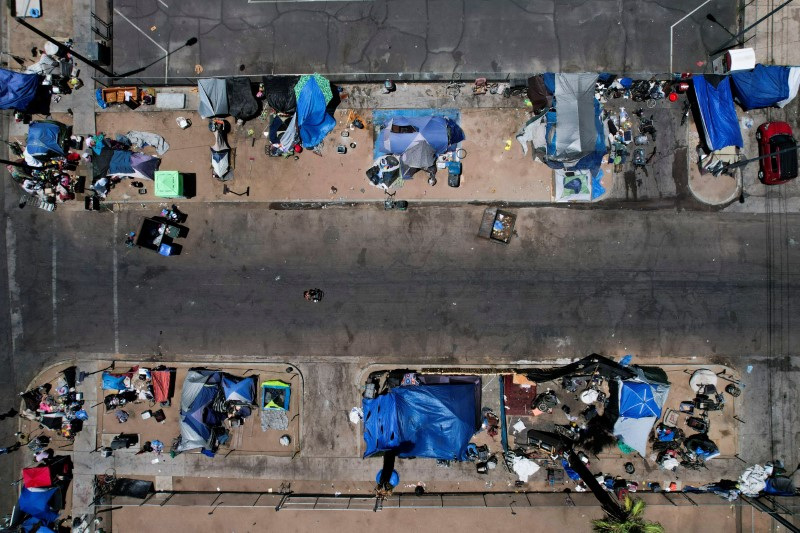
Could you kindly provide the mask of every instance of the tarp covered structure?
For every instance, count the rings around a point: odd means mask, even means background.
[[[23,484],[29,488],[34,488],[49,487],[53,485],[54,476],[49,466],[38,466],[34,467],[23,468],[22,475]]]
[[[23,512],[47,524],[54,522],[58,518],[59,514],[51,504],[54,497],[59,490],[57,487],[44,489],[28,488],[23,485],[20,494],[18,502],[18,508]]]
[[[225,400],[238,403],[255,405],[256,389],[257,377],[253,375],[245,377],[239,377],[227,374],[223,374],[222,379],[222,384]]]
[[[253,92],[251,84],[248,78],[243,77],[226,78],[228,105],[229,114],[238,120],[247,120],[256,116],[259,111],[258,103]]]
[[[29,154],[37,158],[64,157],[66,153],[65,148],[68,130],[65,125],[55,121],[32,121],[29,126],[26,150]]]
[[[35,74],[25,74],[4,69],[0,69],[0,109],[12,109],[25,111],[35,98],[41,79],[39,75]]]
[[[198,79],[198,93],[199,99],[198,112],[202,118],[209,118],[217,116],[224,116],[229,114],[227,87],[226,79],[212,78]]]
[[[543,76],[543,81],[546,87],[551,84],[554,95],[552,103],[555,110],[548,111],[545,116],[546,125],[545,146],[535,146],[538,154],[549,167],[557,169],[586,169],[594,171],[598,169],[606,152],[604,130],[600,117],[601,111],[600,104],[595,98],[595,85],[598,78],[596,74],[552,74]]]
[[[774,106],[789,97],[790,92],[789,85],[790,68],[783,66],[767,66],[759,64],[753,70],[735,71],[730,74],[736,99],[745,110],[764,108]]]
[[[480,408],[475,403],[474,384],[445,384],[396,387],[375,399],[363,399],[365,452],[364,457],[387,451],[396,452],[398,457],[422,457],[446,460],[467,460],[467,446],[476,429],[476,411]]]
[[[634,379],[619,380],[619,392],[618,396],[619,408],[619,417],[614,426],[613,434],[626,445],[645,456],[649,434],[653,426],[660,417],[669,391],[669,384],[647,377],[644,372],[637,368],[637,375]]]
[[[317,146],[336,125],[336,120],[327,112],[326,107],[332,96],[330,82],[321,76],[316,74],[311,76],[302,76],[295,88],[297,100],[297,123],[303,147],[310,148]]]
[[[701,75],[694,75],[692,79],[694,93],[700,116],[705,142],[708,148],[713,151],[729,146],[743,147],[743,140],[733,100],[729,76]]]

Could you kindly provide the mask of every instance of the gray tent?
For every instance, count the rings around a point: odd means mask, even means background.
[[[209,118],[217,116],[224,116],[229,114],[226,79],[210,78],[198,80],[198,89],[199,101],[198,112],[202,118]]]
[[[413,168],[427,169],[436,164],[436,155],[435,150],[426,140],[417,140],[403,152],[400,158],[402,163],[407,166]]]
[[[576,164],[581,158],[594,152],[598,135],[596,124],[596,112],[594,102],[595,87],[598,76],[594,74],[555,74],[555,92],[557,119],[557,126],[548,132],[555,137],[555,153],[549,158],[562,162],[567,167]],[[547,139],[549,144],[552,139]]]

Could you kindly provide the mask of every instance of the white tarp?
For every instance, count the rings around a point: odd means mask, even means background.
[[[798,92],[798,88],[800,88],[800,67],[790,67],[789,72],[789,77],[788,81],[789,89],[789,97],[784,100],[777,102],[777,106],[782,108],[793,100],[797,96]]]

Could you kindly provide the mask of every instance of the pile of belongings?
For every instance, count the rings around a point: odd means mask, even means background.
[[[145,154],[141,152],[133,151],[134,147],[153,146],[160,153],[165,152],[169,146],[162,137],[156,134],[145,132],[131,131],[128,135],[117,135],[116,139],[111,139],[100,133],[88,139],[87,144],[90,150],[84,153],[84,158],[91,159],[93,170],[92,184],[91,188],[100,198],[105,198],[113,184],[117,183],[126,177],[153,181],[161,161],[158,157]]]
[[[24,149],[16,143],[10,143],[11,151],[21,158],[14,161],[21,166],[10,165],[7,167],[13,179],[18,182],[27,193],[49,203],[62,202],[73,199],[76,180],[68,172],[75,170],[80,157],[78,153],[69,151],[73,140],[69,127],[54,120],[31,121]]]
[[[20,394],[26,407],[20,415],[24,418],[38,422],[42,427],[55,432],[67,439],[73,439],[76,433],[82,429],[83,422],[88,420],[88,413],[83,409],[84,401],[81,393],[77,393],[75,389],[75,367],[70,367],[59,376],[54,387],[49,383],[30,390]]]
[[[170,400],[173,377],[175,370],[162,366],[152,370],[136,366],[124,373],[113,373],[105,370],[102,375],[102,390],[107,391],[117,391],[104,397],[104,403],[107,411],[111,411],[130,403],[143,401],[164,406],[170,405]]]
[[[242,377],[218,371],[199,368],[194,368],[189,370],[183,385],[180,410],[180,441],[176,451],[181,452],[200,448],[208,452],[213,452],[221,445],[226,443],[230,438],[229,429],[243,425],[245,418],[249,417],[256,406],[256,387],[258,376],[254,375]]]

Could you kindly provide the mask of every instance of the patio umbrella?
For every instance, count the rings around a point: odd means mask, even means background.
[[[325,103],[330,102],[333,97],[330,81],[321,75],[314,73],[315,74],[301,76],[294,88],[296,97],[299,97],[303,88],[311,79],[315,80],[325,98]]]

